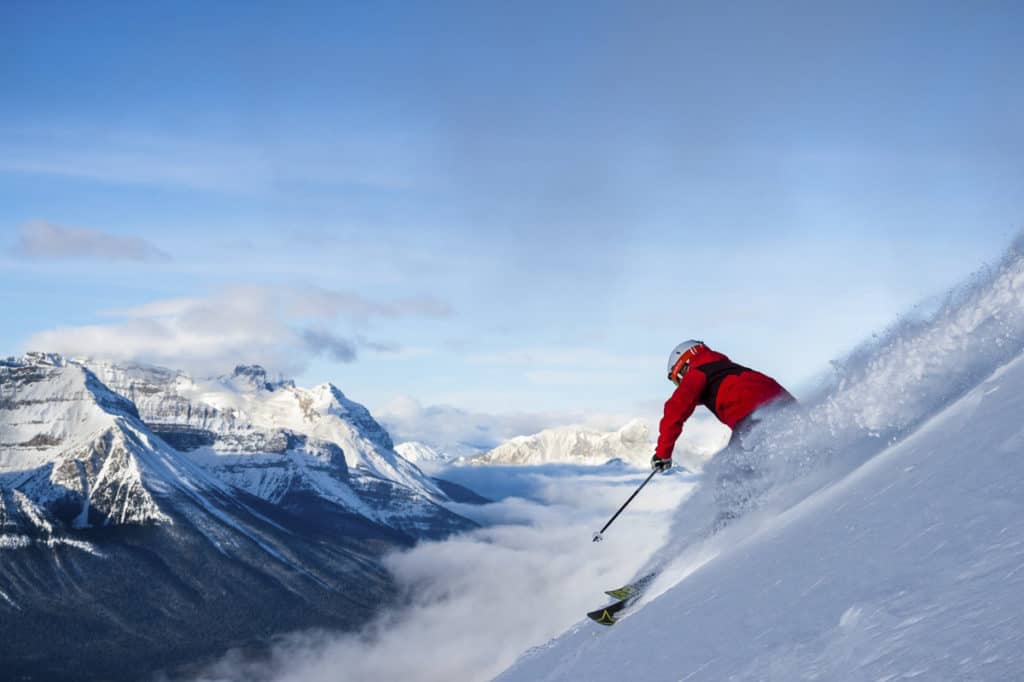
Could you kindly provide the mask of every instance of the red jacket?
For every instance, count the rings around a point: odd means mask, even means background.
[[[682,431],[683,425],[698,405],[703,404],[721,421],[732,428],[761,406],[778,398],[785,397],[792,400],[792,396],[773,379],[763,374],[734,363],[725,355],[701,345],[692,359],[677,388],[665,404],[663,417],[659,427],[659,435],[655,456],[661,459],[671,458],[675,443]]]

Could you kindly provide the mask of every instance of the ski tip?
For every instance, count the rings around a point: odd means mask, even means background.
[[[596,623],[605,626],[611,626],[615,624],[616,619],[608,609],[603,609],[597,611],[588,613],[587,616]]]
[[[613,625],[617,620],[616,615],[628,605],[625,601],[619,601],[614,603],[587,613],[587,616],[596,623],[607,626]]]

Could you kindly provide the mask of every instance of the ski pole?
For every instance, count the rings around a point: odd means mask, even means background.
[[[599,542],[603,540],[603,534],[637,495],[642,490],[658,471],[654,470],[648,476],[609,520],[599,532],[595,533],[593,538],[593,542]]]

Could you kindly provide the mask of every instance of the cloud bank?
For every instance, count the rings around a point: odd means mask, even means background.
[[[695,479],[681,474],[661,477],[640,496],[603,543],[591,543],[591,536],[644,476],[644,472],[615,468],[564,467],[456,469],[449,473],[491,478],[491,494],[508,494],[501,502],[481,507],[460,506],[457,510],[489,525],[481,530],[392,555],[387,562],[401,589],[398,601],[408,606],[385,613],[358,634],[301,633],[282,638],[267,657],[252,661],[236,651],[200,674],[195,682],[220,682],[243,679],[264,682],[341,682],[371,680],[404,680],[412,682],[469,682],[491,679],[530,647],[540,645],[580,620],[585,612],[604,602],[603,591],[628,581],[647,556],[661,544],[670,512],[693,488]]]
[[[139,237],[116,235],[92,228],[61,226],[44,221],[32,221],[19,227],[17,240],[12,250],[16,256],[40,260],[89,260],[109,262],[126,261],[157,263],[171,261],[170,256],[146,240]]]
[[[443,302],[427,297],[378,302],[355,292],[300,287],[233,286],[207,297],[163,299],[127,309],[108,311],[104,315],[121,320],[108,323],[57,328],[32,335],[25,345],[27,350],[46,350],[70,355],[156,363],[204,374],[218,373],[237,364],[261,364],[275,372],[298,374],[312,357],[322,356],[340,362],[354,362],[362,348],[378,352],[394,352],[396,344],[370,341],[357,334],[350,337],[333,331],[330,326],[339,322],[359,325],[374,317],[435,316],[449,311]]]

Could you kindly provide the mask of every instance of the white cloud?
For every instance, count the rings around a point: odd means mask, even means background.
[[[170,260],[170,256],[140,237],[111,234],[94,228],[61,226],[44,221],[32,221],[21,226],[13,250],[16,255],[27,258],[45,260],[88,260],[109,261],[166,262]]]
[[[599,544],[590,542],[593,534],[644,476],[642,471],[565,468],[463,470],[467,475],[491,477],[499,486],[512,475],[514,496],[492,505],[458,508],[491,526],[438,543],[424,543],[411,550],[389,556],[387,562],[401,590],[398,601],[408,606],[385,613],[358,634],[305,633],[292,635],[276,647],[268,660],[248,661],[236,652],[200,675],[203,682],[243,679],[268,682],[344,682],[368,680],[408,680],[412,682],[470,682],[491,679],[530,647],[540,645],[580,620],[585,612],[605,602],[603,591],[627,582],[662,541],[670,513],[694,485],[685,475],[661,477],[644,491]]]
[[[398,346],[382,341],[370,341],[358,333],[349,337],[333,331],[329,325],[340,320],[356,325],[372,316],[434,315],[444,304],[430,299],[400,299],[396,301],[375,301],[357,293],[312,289],[291,287],[279,288],[235,285],[208,297],[163,299],[127,309],[104,311],[103,315],[123,319],[109,323],[57,328],[35,334],[24,344],[28,350],[44,350],[72,355],[152,362],[204,374],[222,372],[238,364],[260,364],[286,374],[297,374],[312,356],[323,355],[340,362],[353,362],[362,348],[378,352],[394,352]]]

